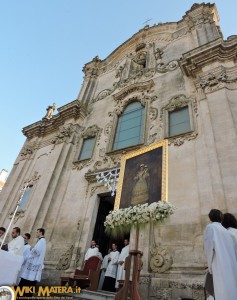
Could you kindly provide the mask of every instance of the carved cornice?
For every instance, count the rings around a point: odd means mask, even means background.
[[[66,105],[59,108],[58,109],[58,114],[54,116],[49,120],[44,119],[40,121],[23,128],[22,132],[27,138],[31,138],[35,136],[43,136],[50,133],[54,132],[58,130],[58,127],[62,126],[65,122],[67,120],[72,118],[76,119],[81,118],[85,119],[85,111],[83,107],[81,105],[79,100],[76,100]]]
[[[182,57],[179,62],[181,68],[187,76],[191,76],[196,77],[198,73],[200,73],[203,67],[209,64],[216,62],[236,61],[237,55],[237,38],[235,38],[225,41],[222,40],[222,37],[216,40],[186,53]]]

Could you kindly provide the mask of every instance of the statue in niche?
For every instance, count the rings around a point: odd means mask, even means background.
[[[145,68],[146,68],[146,54],[147,56],[146,52],[140,52],[140,54],[139,52],[133,60],[134,64],[135,62],[135,67],[136,71],[139,71]]]
[[[144,204],[144,203],[148,202],[149,198],[149,170],[147,166],[141,163],[139,171],[137,173],[134,178],[134,181],[136,181],[132,191],[131,202],[132,205]]]
[[[55,109],[56,109],[56,105],[54,102],[52,106],[48,106],[47,110],[46,108],[47,112],[44,118],[42,119],[45,119],[50,120],[52,117],[52,115]]]

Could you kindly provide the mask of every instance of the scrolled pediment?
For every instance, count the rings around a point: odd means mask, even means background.
[[[148,80],[150,81],[135,83],[130,85],[126,87],[117,93],[113,95],[114,99],[117,101],[121,100],[128,96],[128,95],[138,91],[141,92],[146,90],[150,90],[154,85],[154,81],[152,80]]]

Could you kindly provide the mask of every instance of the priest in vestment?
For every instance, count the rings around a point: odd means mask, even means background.
[[[125,278],[125,274],[124,265],[126,257],[130,256],[129,255],[129,240],[127,239],[125,239],[124,242],[125,247],[122,250],[119,256],[118,261],[118,266],[116,280],[115,288],[117,288],[119,287],[119,283],[118,280],[124,280]]]
[[[104,283],[102,289],[103,290],[108,291],[115,292],[115,286],[117,271],[117,266],[119,255],[120,254],[118,250],[117,252],[117,246],[114,242],[112,245],[112,250],[110,254],[109,255],[108,262],[109,262],[106,270],[105,275]]]
[[[220,211],[216,209],[212,209],[209,214],[209,217],[212,223],[207,225],[205,230],[204,237],[204,249],[207,260],[209,272],[213,275],[213,282],[214,286],[215,300],[237,300],[237,260],[234,243],[232,238],[230,232],[221,225],[223,219],[223,215]]]
[[[37,282],[40,282],[41,278],[42,271],[44,267],[44,259],[46,251],[46,243],[44,235],[45,231],[43,228],[39,228],[38,230],[37,228],[36,236],[38,240],[36,244],[30,252],[25,264],[23,265],[19,275],[21,278],[19,285],[20,286],[35,286]]]

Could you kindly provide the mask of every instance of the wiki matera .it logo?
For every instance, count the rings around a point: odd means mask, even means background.
[[[14,300],[14,293],[13,289],[7,286],[1,286],[0,289],[0,300]]]

